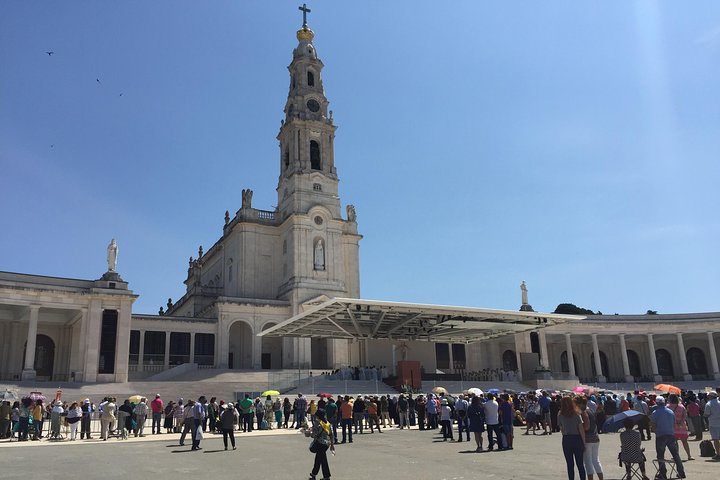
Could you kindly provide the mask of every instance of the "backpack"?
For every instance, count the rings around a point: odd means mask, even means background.
[[[710,440],[704,440],[699,443],[700,451],[700,457],[712,457],[716,455],[714,447]]]

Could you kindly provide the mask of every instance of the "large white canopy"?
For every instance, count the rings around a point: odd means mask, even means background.
[[[469,343],[583,319],[584,316],[515,311],[380,301],[343,298],[332,298],[258,334],[262,337],[309,337],[316,338],[418,340],[452,343]]]

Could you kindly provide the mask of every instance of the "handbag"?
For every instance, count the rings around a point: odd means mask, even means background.
[[[312,453],[317,453],[318,451],[318,445],[314,438],[309,447],[309,451]]]

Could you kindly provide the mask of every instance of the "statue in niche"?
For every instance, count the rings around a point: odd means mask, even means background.
[[[107,248],[107,256],[108,272],[115,272],[116,270],[117,259],[118,251],[118,247],[115,239],[113,238]]]
[[[528,299],[528,290],[525,281],[522,281],[521,286],[520,284],[521,293],[521,297],[522,305],[527,305],[529,304]]]
[[[243,189],[242,192],[242,203],[241,208],[245,209],[246,208],[252,208],[252,201],[253,191],[249,189]]]
[[[346,206],[347,218],[349,222],[356,222],[356,211],[354,205],[348,205]]]
[[[325,271],[325,263],[324,246],[322,240],[318,239],[315,245],[314,250],[314,270]]]

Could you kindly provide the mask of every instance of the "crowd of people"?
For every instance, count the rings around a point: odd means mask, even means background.
[[[682,445],[687,461],[694,460],[688,441],[690,434],[698,441],[702,440],[705,430],[709,432],[715,452],[713,458],[720,461],[720,405],[717,391],[697,394],[690,392],[660,396],[637,391],[624,395],[587,392],[569,395],[545,391],[518,394],[470,393],[452,396],[445,393],[382,395],[332,396],[325,394],[309,399],[300,394],[291,401],[288,397],[272,396],[253,398],[248,394],[234,404],[212,397],[164,402],[159,394],[151,401],[137,396],[126,399],[120,404],[111,396],[96,405],[88,399],[77,402],[45,402],[41,399],[25,398],[12,404],[6,401],[0,405],[0,438],[14,436],[20,441],[61,438],[61,424],[70,440],[92,438],[91,420],[100,419],[100,439],[145,436],[145,427],[149,420],[151,434],[178,433],[181,446],[189,436],[193,450],[199,450],[204,433],[222,434],[225,448],[236,449],[235,433],[285,428],[300,429],[314,440],[312,449],[316,456],[312,479],[321,469],[325,478],[329,477],[327,454],[336,444],[353,443],[353,435],[378,432],[391,428],[406,429],[417,426],[420,431],[438,431],[443,441],[474,442],[476,452],[485,451],[483,439],[487,438],[487,450],[512,451],[515,427],[524,435],[562,435],[562,445],[569,479],[573,480],[576,468],[580,479],[603,479],[603,468],[599,460],[600,436],[608,426],[617,414],[632,411],[622,423],[620,462],[629,469],[636,464],[646,480],[645,457],[641,442],[651,440],[654,431],[660,478],[664,477],[666,470],[665,451],[669,450],[680,479],[685,473],[678,445]]]

